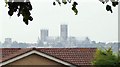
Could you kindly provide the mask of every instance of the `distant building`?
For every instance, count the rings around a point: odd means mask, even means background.
[[[10,38],[5,38],[5,40],[2,47],[9,48],[10,48],[12,43],[12,39]]]
[[[38,42],[37,46],[42,47],[59,47],[60,49],[60,47],[64,48],[64,47],[68,48],[73,47],[89,47],[87,48],[95,46],[93,45],[92,45],[91,41],[87,36],[86,38],[84,37],[83,39],[74,37],[75,36],[69,37],[68,36],[68,25],[64,24],[63,24],[61,25],[60,26],[60,37],[52,37],[48,36],[49,34],[48,30],[46,29],[42,29],[41,32],[41,40],[38,38],[37,44]]]
[[[61,24],[60,31],[60,36],[62,40],[67,40],[68,36],[68,27],[67,29],[68,26],[64,24],[62,26]]]
[[[90,40],[87,36],[83,42],[85,44],[90,44],[91,41]]]
[[[10,38],[5,38],[5,39],[4,43],[11,44],[12,43],[12,39]]]
[[[46,41],[48,37],[48,30],[47,29],[43,29],[42,31],[41,29],[41,41]]]

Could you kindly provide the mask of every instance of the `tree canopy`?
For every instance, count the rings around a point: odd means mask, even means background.
[[[115,55],[112,50],[113,49],[109,48],[107,49],[103,50],[105,51],[97,49],[94,60],[93,59],[92,64],[96,66],[96,67],[100,67],[105,65],[105,67],[119,67],[120,65],[120,56],[119,55]]]
[[[8,15],[11,16],[15,13],[13,12],[17,12],[17,14],[18,18],[21,14],[23,16],[23,20],[27,26],[29,24],[29,20],[32,21],[33,19],[33,17],[32,17],[30,12],[33,8],[31,3],[30,0],[5,0],[6,6],[8,5],[8,10],[9,8]],[[73,5],[72,6],[71,8],[74,12],[76,16],[78,13],[78,9],[75,7],[79,4],[75,1],[73,0],[55,0],[53,3],[54,6],[58,4],[60,5],[60,6],[64,4],[64,5],[69,4]],[[112,13],[113,13],[112,6],[115,7],[119,4],[119,0],[99,0],[102,4],[106,5],[106,10],[111,12]],[[112,4],[113,5],[108,4],[110,1]]]

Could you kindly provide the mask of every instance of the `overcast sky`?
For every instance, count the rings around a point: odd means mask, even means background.
[[[104,5],[100,2],[96,0],[76,0],[79,4],[77,7],[77,8],[79,12],[77,16],[73,14],[75,13],[71,10],[71,4],[67,4],[66,6],[62,5],[63,6],[56,5],[58,6],[53,6],[52,4],[54,0],[31,0],[31,3],[33,7],[33,9],[31,12],[34,19],[31,23],[31,20],[28,26],[23,22],[23,20],[22,16],[18,18],[16,12],[11,18],[8,14],[8,8],[6,7],[5,6],[4,0],[2,0],[0,3],[0,41],[3,42],[4,42],[4,38],[8,38],[8,37],[13,39],[13,41],[24,42],[29,42],[29,43],[38,41],[37,40],[38,36],[40,37],[40,29],[49,29],[49,36],[59,36],[60,30],[60,25],[63,24],[67,24],[69,29],[69,36],[82,37],[88,36],[90,39],[95,41],[110,42],[118,41],[118,8],[113,8],[113,13],[107,12],[105,9],[105,5]]]

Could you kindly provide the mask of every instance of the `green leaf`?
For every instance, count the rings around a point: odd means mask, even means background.
[[[72,9],[75,13],[76,16],[78,13],[78,9],[77,11],[76,5],[78,5],[78,3],[77,2],[73,2],[72,7]]]
[[[62,0],[62,3],[67,4],[67,1],[66,0]]]
[[[73,12],[74,10],[75,15],[79,14],[78,13],[78,9],[77,11],[76,7],[72,7]]]

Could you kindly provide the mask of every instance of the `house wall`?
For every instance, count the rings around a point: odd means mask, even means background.
[[[35,54],[31,54],[33,55],[28,56],[13,62],[8,64],[9,65],[44,65],[42,66],[46,65],[50,65],[48,66],[52,65],[56,66],[60,66],[64,67],[65,66],[61,64],[52,60],[46,58]],[[2,66],[5,67],[7,66]]]

